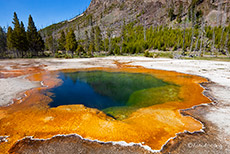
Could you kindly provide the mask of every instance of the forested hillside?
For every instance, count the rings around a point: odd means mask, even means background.
[[[215,56],[220,55],[225,55],[229,56],[230,42],[229,36],[230,30],[230,1],[226,0],[125,0],[92,0],[90,5],[85,12],[70,20],[61,22],[47,27],[39,31],[45,43],[44,47],[40,48],[41,54],[47,56],[64,57],[68,58],[73,57],[91,57],[100,54],[106,55],[117,54],[127,54],[142,53],[146,56],[154,56],[151,52],[152,50],[159,51],[179,51],[179,55],[202,56],[206,54]],[[7,47],[3,45],[4,50],[11,50],[11,46],[7,45]],[[6,40],[6,35],[2,29],[2,38]],[[22,53],[25,49],[18,49],[18,53],[23,54]],[[12,30],[8,28],[8,34]],[[2,41],[3,44],[9,41]],[[36,53],[35,50],[31,53]],[[32,47],[29,51],[31,52]]]
[[[77,53],[92,55],[93,52],[104,51],[108,54],[138,53],[153,49],[164,50],[183,50],[182,54],[202,55],[202,52],[208,51],[212,54],[220,54],[218,53],[228,54],[229,45],[230,43],[228,38],[229,34],[229,9],[230,5],[229,1],[221,0],[144,0],[113,0],[92,0],[91,4],[85,12],[73,19],[49,26],[41,31],[44,39],[46,39],[46,49],[55,52],[61,49],[58,44],[60,44],[60,37],[67,33],[68,29],[74,30],[79,46]],[[149,55],[147,51],[146,55]]]

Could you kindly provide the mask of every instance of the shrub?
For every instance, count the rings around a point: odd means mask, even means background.
[[[65,58],[65,53],[64,55],[62,51],[58,51],[57,54],[56,52],[54,57],[57,58]]]
[[[47,57],[50,57],[52,53],[52,51],[44,51],[44,55]]]
[[[160,56],[160,54],[158,53],[154,53],[151,57],[155,58],[159,58]]]
[[[81,55],[86,53],[82,45],[78,45],[78,47],[76,51],[76,52],[80,57]]]
[[[176,51],[177,50],[177,46],[176,45],[172,47],[174,48],[171,50]]]
[[[65,54],[65,59],[71,59],[72,57],[72,55],[70,54]]]
[[[149,51],[147,49],[144,54],[145,57],[149,57],[150,55]]]
[[[165,44],[161,49],[163,51],[167,51],[166,46]]]

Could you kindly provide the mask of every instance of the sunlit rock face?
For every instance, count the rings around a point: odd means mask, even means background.
[[[48,37],[48,35],[45,35],[47,30],[51,30],[53,35],[58,38],[60,34],[60,30],[66,30],[70,28],[74,29],[77,36],[81,39],[85,39],[85,30],[90,31],[92,26],[99,26],[101,30],[103,39],[107,37],[106,34],[109,28],[113,30],[112,35],[116,36],[120,36],[124,22],[126,23],[135,23],[135,25],[144,25],[144,23],[146,27],[154,26],[152,27],[160,26],[179,27],[183,27],[183,24],[178,24],[175,20],[171,21],[169,17],[169,12],[170,8],[174,8],[174,15],[178,15],[179,11],[181,5],[183,5],[183,19],[189,15],[188,11],[192,4],[192,0],[129,0],[92,0],[88,8],[79,16],[72,19],[68,20],[70,22],[61,22],[41,30],[39,31],[45,36],[43,37]],[[196,8],[197,12],[201,11],[205,20],[207,25],[211,25],[212,26],[216,25],[212,18],[209,17],[216,11],[223,16],[223,20],[230,17],[230,14],[224,13],[225,3],[229,5],[229,1],[223,1],[220,11],[218,11],[218,4],[215,0],[198,0]],[[226,20],[226,25],[229,25],[229,20]],[[50,28],[53,26],[56,28]],[[76,30],[76,26],[79,27]],[[80,27],[80,31],[78,30]]]

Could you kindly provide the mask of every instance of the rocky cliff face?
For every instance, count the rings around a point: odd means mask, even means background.
[[[188,16],[190,8],[195,4],[196,10],[201,12],[205,20],[208,25],[216,25],[217,17],[222,18],[219,20],[224,20],[228,18],[229,23],[229,13],[224,13],[225,7],[225,3],[228,3],[227,8],[227,12],[229,9],[230,3],[228,0],[222,1],[219,9],[217,0],[92,0],[90,5],[84,13],[68,21],[66,21],[56,24],[50,26],[42,30],[41,31],[44,36],[50,35],[57,36],[60,30],[65,30],[71,28],[75,30],[75,32],[79,39],[83,39],[84,37],[85,30],[90,30],[90,27],[97,25],[101,28],[104,37],[108,28],[112,29],[113,35],[119,35],[122,26],[124,22],[128,23],[133,22],[137,25],[137,24],[146,25],[146,27],[153,26],[163,25],[176,26],[180,26],[182,25],[177,23],[176,18],[179,16],[182,18]],[[173,15],[173,20],[171,20],[169,16],[170,10],[172,11]],[[179,15],[180,9],[181,6],[183,6],[181,14]]]

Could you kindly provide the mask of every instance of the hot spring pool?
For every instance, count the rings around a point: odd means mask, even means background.
[[[77,134],[86,139],[97,140],[104,142],[119,141],[124,141],[127,143],[140,143],[154,150],[159,150],[167,142],[178,133],[186,131],[193,132],[201,130],[203,127],[202,123],[191,117],[181,114],[181,109],[187,109],[200,104],[208,103],[211,101],[201,93],[205,90],[198,84],[208,81],[201,77],[175,72],[149,69],[141,67],[127,66],[122,64],[117,68],[87,68],[67,70],[47,71],[42,71],[32,75],[28,78],[32,81],[37,81],[42,82],[44,86],[25,91],[26,97],[9,106],[1,108],[0,111],[2,118],[0,121],[0,132],[4,132],[3,136],[9,136],[9,142],[0,145],[0,151],[7,151],[19,140],[27,136],[32,136],[37,139],[47,139],[59,134],[64,135],[73,134]]]
[[[179,86],[172,83],[166,82],[153,76],[149,74],[135,73],[117,72],[95,71],[80,71],[76,72],[67,73],[61,72],[58,78],[62,80],[62,84],[47,91],[52,93],[51,98],[53,101],[49,103],[49,107],[56,107],[64,105],[69,105],[82,104],[87,107],[92,108],[96,108],[102,111],[108,115],[113,117],[116,119],[122,119],[126,118],[134,111],[140,108],[146,107],[171,101],[180,101],[180,98],[178,96],[179,90]]]

